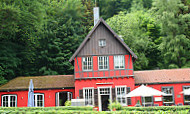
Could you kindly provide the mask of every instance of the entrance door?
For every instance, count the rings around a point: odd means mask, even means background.
[[[98,99],[99,111],[108,111],[109,109],[108,110],[109,99],[111,103],[112,101],[111,87],[98,87]]]
[[[102,111],[109,111],[108,107],[109,101],[109,95],[101,95],[101,101],[102,107]]]
[[[68,100],[71,100],[72,98],[72,93],[70,92],[57,92],[56,95],[56,106],[65,106],[65,102]]]

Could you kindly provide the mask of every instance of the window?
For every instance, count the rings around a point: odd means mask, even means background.
[[[125,98],[126,92],[126,87],[117,87],[115,88],[116,90],[116,100],[122,105],[126,105],[126,96]]]
[[[106,46],[106,40],[104,39],[100,39],[99,42],[99,46],[104,47],[102,46]]]
[[[144,97],[146,98],[142,97],[142,105],[145,106],[143,105],[148,106],[153,106],[153,97],[152,96],[150,97]],[[145,103],[144,101],[145,99]]]
[[[172,105],[170,104],[174,103],[173,89],[173,87],[162,87],[162,92],[166,93],[168,95],[164,95],[163,98],[163,103],[167,105]]]
[[[110,95],[110,88],[100,88],[99,90],[101,95]]]
[[[124,56],[122,55],[118,55],[120,56],[114,56],[114,68],[117,69],[124,69],[124,62],[125,64],[124,60]]]
[[[99,64],[99,70],[107,70],[108,68],[108,56],[100,56],[102,57],[98,57],[98,64],[99,62],[98,66]]]
[[[94,101],[94,89],[92,88],[84,88],[83,90],[83,94],[85,101],[85,105],[93,105]]]
[[[37,107],[44,107],[44,94],[38,93],[34,93],[34,106]]]
[[[15,95],[3,95],[2,98],[2,107],[16,107],[17,101],[17,96]]]
[[[185,95],[184,93],[184,103],[185,105],[190,103],[190,95]],[[183,86],[183,91],[190,88],[190,86]]]
[[[82,63],[83,67],[83,71],[91,71],[92,69],[92,57],[83,57]]]

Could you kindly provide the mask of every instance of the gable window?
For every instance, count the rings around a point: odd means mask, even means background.
[[[101,56],[99,57],[98,58],[98,62],[99,70],[107,70],[108,68],[108,56]]]
[[[184,94],[184,103],[185,105],[189,105],[190,103],[190,95]],[[183,86],[183,91],[189,89],[190,87],[190,86]]]
[[[116,90],[116,99],[120,104],[124,106],[127,105],[126,100],[126,96],[125,98],[126,92],[126,87],[124,86],[120,86],[115,88]]]
[[[37,107],[44,107],[44,94],[38,93],[34,93],[34,106]]]
[[[91,71],[92,69],[92,57],[83,57],[82,63],[83,67],[82,66],[83,70],[84,71]]]
[[[99,42],[99,46],[104,47],[102,46],[106,46],[106,40],[104,39],[100,39]]]
[[[162,92],[166,93],[168,95],[164,95],[163,98],[163,103],[166,105],[172,105],[174,102],[173,89],[173,87],[162,87]]]
[[[125,64],[124,60],[124,56],[122,55],[117,55],[119,56],[114,56],[114,68],[117,69],[124,69],[124,62]]]
[[[85,105],[89,105],[92,106],[94,102],[94,88],[83,88],[83,95],[85,96],[83,96],[85,100]]]
[[[17,95],[2,95],[2,107],[16,107],[17,101]]]

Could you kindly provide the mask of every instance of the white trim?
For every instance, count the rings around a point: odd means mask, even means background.
[[[100,89],[103,88],[109,88],[110,89],[109,100],[110,98],[110,103],[112,103],[112,86],[104,86],[102,87],[97,87],[98,89],[98,101],[99,111],[102,111],[101,96],[100,93]],[[108,95],[107,93],[106,95]]]
[[[87,57],[82,57],[82,70],[85,71],[92,71],[93,69],[93,57],[91,56]],[[86,67],[87,67],[87,69],[84,69],[84,66],[83,59],[87,59],[86,63],[87,63]],[[90,62],[88,61],[90,57],[91,59],[91,69],[88,68],[89,67],[88,65],[90,65],[88,63]]]
[[[61,92],[57,92],[56,95],[56,106],[59,106],[59,93]]]
[[[114,58],[114,69],[125,69],[125,56],[123,55],[115,55]],[[123,68],[121,68],[121,63],[120,65],[121,61],[123,58],[123,61],[122,65],[123,63]],[[119,68],[116,68],[116,63],[120,64],[119,65],[118,64]],[[117,61],[116,62],[116,60],[117,60]]]
[[[44,107],[44,94],[42,93],[34,93],[35,100],[34,101],[35,107]],[[42,95],[42,102],[43,100],[42,106],[37,106],[37,101],[40,100],[36,98],[39,98],[36,96],[41,95]]]
[[[108,70],[109,68],[109,56],[98,56],[98,70],[103,71],[104,70]],[[99,58],[102,57],[102,63],[103,69],[100,69],[99,66]],[[104,69],[105,65],[103,64],[105,63],[104,58],[107,58],[107,69]]]
[[[88,90],[88,98],[89,96],[89,90],[92,89],[92,105],[87,105],[90,106],[94,106],[94,87],[87,87],[83,88],[83,97],[86,101],[85,96],[85,90]]]
[[[109,82],[105,83],[96,83],[97,85],[102,84],[100,85],[112,84],[114,83],[112,82]]]
[[[11,101],[10,103],[10,97],[13,96],[15,97],[15,107],[17,107],[17,95],[2,95],[2,105],[1,103],[2,107],[6,107],[4,106],[3,105],[3,97],[9,96],[8,97],[8,107],[12,107],[10,105]]]

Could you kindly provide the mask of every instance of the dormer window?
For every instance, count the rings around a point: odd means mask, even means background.
[[[106,40],[104,39],[100,39],[99,42],[99,46],[102,47],[106,46]]]

